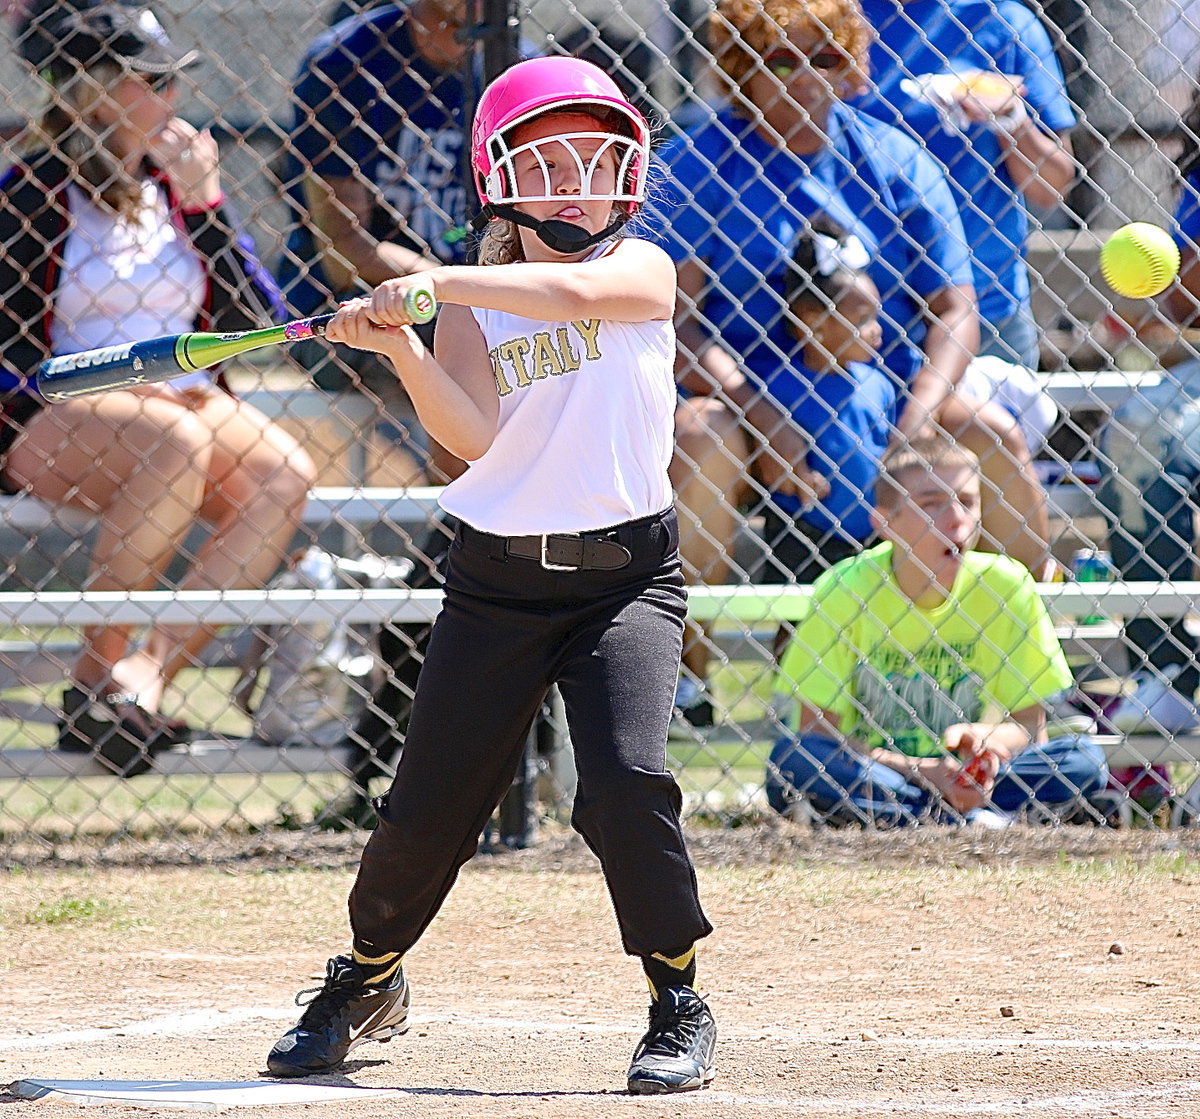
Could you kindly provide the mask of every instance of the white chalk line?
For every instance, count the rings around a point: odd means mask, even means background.
[[[1170,1105],[1170,1116],[1181,1115],[1176,1106],[1183,1097],[1200,1094],[1200,1085],[1192,1081],[1177,1081],[1149,1087],[1139,1087],[1122,1090],[1088,1090],[1065,1095],[1036,1097],[1025,1095],[985,1101],[957,1098],[942,1101],[898,1100],[828,1096],[802,1096],[780,1097],[754,1096],[710,1090],[704,1098],[718,1101],[727,1100],[740,1108],[749,1105],[781,1111],[795,1110],[902,1116],[949,1116],[960,1119],[970,1116],[980,1116],[1042,1113],[1056,1116],[1071,1113],[1079,1113],[1091,1119],[1099,1114],[1108,1114],[1115,1107],[1162,1102]]]
[[[292,1019],[297,1016],[295,1010],[282,1011],[276,1008],[254,1008],[248,1007],[225,1011],[201,1010],[163,1016],[117,1026],[88,1028],[25,1036],[0,1037],[0,1052],[36,1051],[131,1036],[185,1036],[256,1020],[271,1020]]]
[[[936,1052],[968,1051],[985,1048],[1036,1048],[1109,1052],[1200,1052],[1200,1039],[1172,1038],[1102,1039],[1040,1037],[1035,1035],[960,1037],[885,1036],[871,1039],[842,1038],[769,1028],[723,1027],[723,1038],[808,1045],[829,1045],[908,1049]],[[38,1051],[120,1037],[183,1036],[223,1029],[252,1021],[293,1021],[298,1015],[294,1007],[262,1006],[217,1010],[207,1009],[165,1015],[120,1025],[59,1031],[44,1034],[0,1036],[0,1052]],[[488,1029],[512,1029],[535,1033],[630,1034],[638,1029],[629,1023],[514,1018],[499,1016],[415,1013],[410,1016],[411,1027],[436,1023]]]
[[[992,1100],[957,1098],[944,1101],[823,1096],[763,1096],[714,1090],[704,1093],[703,1099],[728,1102],[739,1107],[769,1107],[783,1111],[821,1109],[880,1115],[975,1116],[1010,1115],[1015,1105],[1025,1113],[1063,1114],[1068,1113],[1095,1114],[1097,1109],[1159,1101],[1177,1101],[1183,1096],[1200,1094],[1200,1083],[1190,1080],[1116,1090],[1086,1090],[1065,1095],[1008,1097]],[[895,1037],[858,1041],[778,1030],[726,1028],[722,1035],[732,1040],[785,1042],[791,1045],[859,1046],[870,1049],[927,1052],[965,1052],[986,1049],[1092,1050],[1098,1052],[1200,1052],[1200,1039],[1099,1039],[1035,1037]],[[180,1037],[229,1028],[251,1021],[293,1021],[297,1014],[293,1007],[245,1007],[226,1010],[200,1010],[160,1016],[117,1026],[69,1030],[35,1035],[0,1037],[0,1053],[37,1052],[125,1037]],[[626,1024],[427,1013],[410,1019],[414,1028],[433,1023],[492,1030],[511,1029],[537,1034],[630,1034],[632,1026]],[[614,1098],[605,1094],[603,1101],[610,1105]]]

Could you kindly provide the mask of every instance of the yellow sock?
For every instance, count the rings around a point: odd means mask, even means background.
[[[357,949],[352,949],[352,958],[362,971],[366,982],[372,986],[386,986],[392,981],[402,965],[403,959],[402,954],[393,952],[374,957],[366,955]]]
[[[642,957],[643,966],[653,999],[657,1000],[662,988],[680,986],[693,988],[695,983],[696,969],[696,948],[694,944],[681,953],[674,956],[656,952],[649,956]]]

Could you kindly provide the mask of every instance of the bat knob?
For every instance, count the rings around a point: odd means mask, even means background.
[[[406,293],[403,305],[406,312],[414,324],[423,324],[429,322],[437,312],[437,303],[432,291],[425,287],[416,287],[411,289]]]

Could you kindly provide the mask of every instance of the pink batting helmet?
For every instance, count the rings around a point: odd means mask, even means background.
[[[632,139],[618,159],[619,171],[617,190],[611,200],[623,203],[631,215],[644,199],[649,160],[650,128],[641,113],[625,98],[616,84],[603,70],[588,61],[562,56],[552,56],[519,62],[493,80],[482,93],[476,112],[471,135],[471,155],[477,192],[484,205],[517,202],[511,168],[512,151],[506,139],[513,129],[547,111],[600,112],[601,120],[616,115]]]

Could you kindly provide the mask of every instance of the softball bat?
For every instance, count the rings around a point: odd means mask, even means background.
[[[282,325],[230,334],[191,332],[101,348],[51,358],[42,363],[35,374],[35,386],[42,397],[51,402],[169,380],[211,367],[250,350],[324,336],[332,313]],[[415,324],[431,321],[438,306],[430,290],[418,286],[407,293],[403,306]]]

